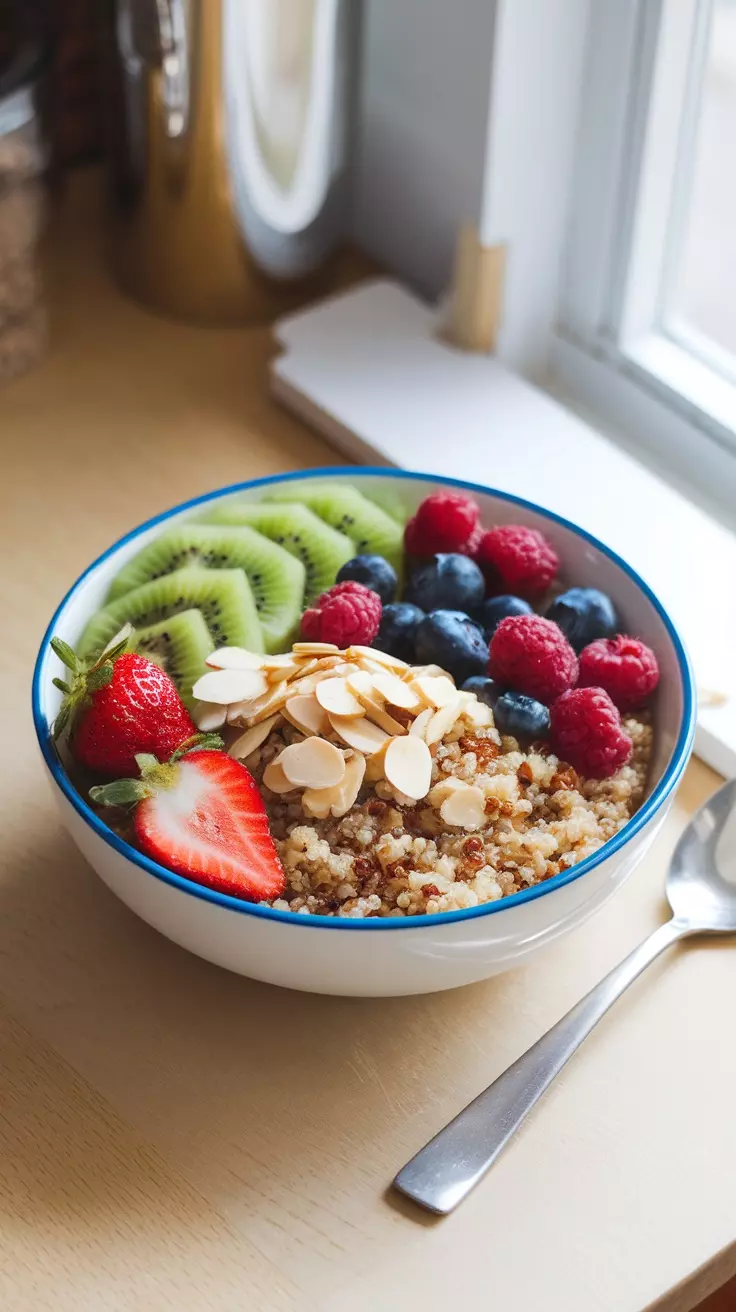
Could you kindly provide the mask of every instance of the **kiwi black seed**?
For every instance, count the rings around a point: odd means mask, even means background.
[[[282,547],[291,555],[302,561],[306,572],[304,604],[309,605],[317,595],[333,585],[338,569],[355,554],[352,540],[328,525],[307,506],[297,503],[267,503],[251,504],[235,499],[228,499],[212,508],[207,514],[207,522],[237,526],[248,525]]]
[[[151,541],[123,567],[113,581],[108,597],[108,604],[148,582],[168,576],[183,567],[215,570],[239,568],[246,573],[263,631],[265,650],[270,652],[283,650],[290,645],[297,631],[304,600],[305,568],[297,558],[253,528],[214,526],[197,523],[173,526]]]
[[[149,627],[193,608],[200,612],[214,646],[236,645],[257,652],[263,651],[263,636],[250,586],[242,569],[216,570],[188,567],[144,584],[109,603],[92,617],[82,635],[79,647],[81,656],[94,655],[128,620],[136,629]]]
[[[354,546],[354,554],[376,554],[385,558],[400,572],[403,554],[403,530],[401,525],[380,507],[366,498],[352,485],[340,483],[331,484],[310,482],[296,486],[291,485],[268,494],[268,500],[277,503],[294,501],[303,503],[335,530],[350,538]]]

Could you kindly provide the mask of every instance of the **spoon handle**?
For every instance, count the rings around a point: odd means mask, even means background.
[[[434,1213],[446,1214],[453,1210],[487,1172],[522,1122],[585,1038],[621,994],[661,952],[689,931],[683,924],[673,919],[660,927],[615,968],[538,1041],[462,1111],[403,1167],[393,1182],[400,1191]]]

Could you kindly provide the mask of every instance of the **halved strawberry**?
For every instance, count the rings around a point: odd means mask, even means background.
[[[251,901],[274,899],[284,891],[286,880],[269,827],[265,809],[258,786],[246,767],[219,750],[195,750],[162,766],[150,755],[137,756],[141,779],[125,779],[90,790],[90,796],[97,804],[125,806],[135,804],[133,827],[142,851],[172,871],[219,891]]]

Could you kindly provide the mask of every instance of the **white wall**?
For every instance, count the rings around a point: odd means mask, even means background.
[[[457,228],[465,219],[477,224],[480,215],[494,28],[494,0],[364,0],[360,125],[354,194],[353,236],[361,246],[427,296],[438,296],[449,284]]]
[[[464,219],[478,225],[484,243],[508,243],[507,279],[498,355],[509,366],[538,381],[545,377],[557,304],[561,263],[565,241],[572,167],[575,155],[589,0],[382,0],[365,0],[360,127],[356,166],[353,234],[358,243],[394,273],[428,297],[435,298],[449,286],[456,232]]]
[[[543,381],[549,369],[552,331],[556,320],[578,133],[590,0],[500,0],[498,13],[486,148],[481,168],[485,179],[479,232],[483,245],[508,242],[504,308],[497,353],[502,362],[535,381]]]

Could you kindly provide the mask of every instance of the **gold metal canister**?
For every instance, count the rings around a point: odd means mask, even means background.
[[[122,286],[135,298],[163,313],[212,324],[233,324],[269,318],[303,299],[306,285],[321,270],[342,233],[345,198],[345,170],[353,85],[355,25],[345,0],[108,0],[107,46],[109,51],[113,214],[111,230],[112,263]],[[301,77],[308,96],[321,96],[321,117],[309,116],[310,130],[329,134],[317,143],[322,169],[317,188],[319,203],[300,221],[274,222],[260,211],[241,142],[262,153],[255,161],[279,210],[282,180],[268,175],[269,163],[256,130],[246,139],[239,129],[249,74],[249,29],[257,35],[266,30],[275,59],[262,59],[260,82],[276,69],[289,96],[293,79]],[[301,63],[294,64],[295,33],[302,33]],[[322,68],[315,65],[319,36],[323,58]],[[327,94],[319,80],[329,78]]]

